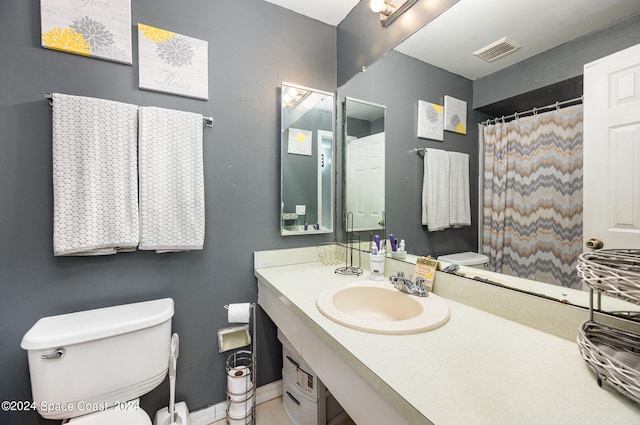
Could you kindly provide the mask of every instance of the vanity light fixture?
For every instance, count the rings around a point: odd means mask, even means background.
[[[310,91],[293,87],[288,87],[282,94],[282,103],[285,108],[292,110],[307,97],[310,95]]]
[[[401,15],[413,6],[419,0],[405,0],[400,6],[396,6],[393,4],[384,0],[371,0],[370,4],[370,8],[374,13],[378,13],[380,17],[381,26],[386,27],[392,23]]]

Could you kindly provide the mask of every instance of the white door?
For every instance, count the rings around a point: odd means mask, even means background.
[[[606,248],[640,248],[640,44],[585,65],[584,76],[584,241],[594,238],[601,240]]]
[[[346,144],[346,160],[347,170],[345,174],[346,178],[346,206],[348,211],[353,213],[353,231],[377,229],[381,228],[382,214],[384,210],[385,194],[385,134],[383,132],[356,139],[347,139]]]

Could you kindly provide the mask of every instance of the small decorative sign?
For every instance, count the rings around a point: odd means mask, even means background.
[[[418,104],[417,137],[421,138],[430,139],[439,141],[443,141],[443,106],[420,100],[419,99]]]
[[[128,64],[132,65],[131,40],[131,9],[130,0],[41,0],[41,43],[42,47],[80,55]]]
[[[429,292],[432,292],[437,268],[438,266],[438,261],[430,256],[426,257],[419,257],[416,261],[416,265],[413,276],[416,278],[420,277],[425,279],[425,288],[428,288]]]
[[[466,102],[446,95],[444,97],[444,113],[445,117],[444,130],[445,130],[461,134],[466,134],[466,114],[467,107]]]
[[[288,132],[288,153],[293,154],[311,156],[312,154],[312,132],[307,130],[302,130],[289,127]]]
[[[147,25],[138,23],[139,69],[139,88],[181,95],[206,100],[208,99],[208,42]]]

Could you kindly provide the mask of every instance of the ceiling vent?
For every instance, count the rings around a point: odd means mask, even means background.
[[[522,46],[505,37],[484,47],[472,53],[477,56],[486,61],[491,62],[497,59],[515,51],[519,49]]]

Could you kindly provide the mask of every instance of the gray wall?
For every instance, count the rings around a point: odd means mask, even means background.
[[[583,68],[585,64],[623,49],[640,43],[640,14],[636,14],[608,27],[568,42],[500,71],[474,81],[473,88],[473,108],[480,108],[493,103],[542,88],[579,76],[583,75]]]
[[[192,411],[225,400],[224,362],[226,355],[217,353],[216,330],[227,325],[224,303],[256,301],[256,282],[252,272],[253,251],[316,244],[333,238],[331,234],[282,239],[279,227],[280,201],[280,119],[278,90],[283,80],[327,91],[335,89],[336,29],[260,0],[182,0],[132,0],[133,67],[40,48],[39,0],[8,0],[0,2],[0,71],[0,320],[0,400],[30,400],[31,396],[26,353],[19,346],[22,336],[40,317],[86,309],[165,297],[174,297],[176,312],[172,327],[181,337],[176,400],[185,400]],[[99,258],[53,258],[52,245],[51,109],[43,96],[49,91],[102,98],[143,105],[151,105],[213,115],[216,126],[204,130],[206,210],[206,235],[204,251],[160,255],[146,251]],[[137,89],[137,21],[205,40],[209,42],[209,102]],[[281,355],[273,324],[260,312],[258,329],[259,363],[258,378],[260,385],[280,378]],[[168,403],[168,386],[166,382],[142,400],[142,406],[151,414]],[[0,413],[0,424],[27,424],[44,423],[35,412]]]
[[[340,86],[362,70],[362,66],[367,67],[375,62],[383,55],[417,30],[434,19],[460,0],[419,1],[407,12],[402,15],[391,25],[387,27],[382,27],[379,21],[371,11],[369,0],[361,0],[337,27],[337,46],[338,50],[337,63],[337,79]]]
[[[433,256],[477,249],[477,190],[471,190],[472,226],[438,232],[428,232],[425,226],[421,226],[421,201],[423,170],[423,158],[414,152],[414,148],[427,147],[467,153],[470,155],[470,188],[477,187],[478,181],[477,113],[472,109],[472,81],[409,57],[396,51],[390,51],[381,59],[338,89],[338,102],[341,110],[346,96],[386,106],[385,117],[385,154],[386,176],[385,207],[387,232],[405,240],[408,252]],[[416,122],[418,99],[443,105],[444,94],[467,101],[467,135],[444,131],[444,142],[417,138]],[[338,223],[338,238],[344,240],[344,225],[341,219]],[[338,197],[338,211],[342,211],[342,187],[340,187]],[[343,147],[341,142],[337,150],[342,161]],[[338,128],[342,128],[342,114],[338,113]],[[368,240],[368,234],[362,236],[363,240]]]

